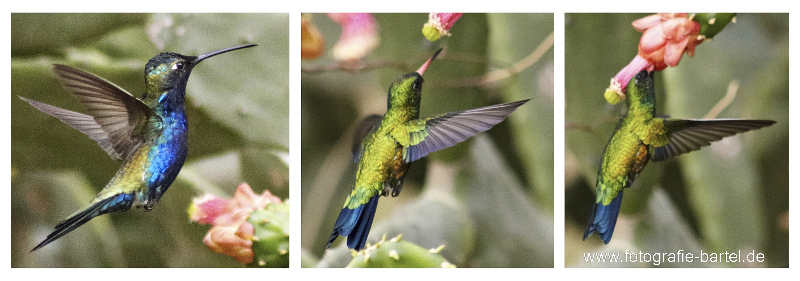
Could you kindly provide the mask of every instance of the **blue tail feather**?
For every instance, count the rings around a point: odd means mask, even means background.
[[[583,239],[585,240],[595,232],[599,234],[602,241],[606,244],[610,242],[616,223],[619,214],[623,192],[621,190],[617,195],[617,197],[613,199],[609,205],[603,205],[600,203],[596,203],[591,215],[590,214],[589,222],[585,231]]]
[[[343,208],[335,222],[334,229],[325,248],[329,247],[334,242],[338,236],[348,236],[347,242],[348,248],[360,250],[364,247],[372,224],[377,205],[378,200],[380,196],[373,196],[366,204],[362,205],[355,209]]]
[[[95,203],[82,211],[73,215],[56,225],[54,231],[43,241],[31,250],[32,252],[49,244],[86,223],[95,217],[111,212],[120,211],[125,211],[130,209],[133,202],[133,194],[120,194]]]

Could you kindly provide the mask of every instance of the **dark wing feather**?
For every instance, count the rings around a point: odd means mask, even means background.
[[[75,112],[25,98],[19,97],[23,100],[27,102],[39,110],[52,116],[57,118],[66,124],[86,135],[97,142],[99,146],[109,154],[113,158],[117,157],[113,147],[108,138],[108,135],[96,121],[93,117],[85,114]]]
[[[407,164],[423,157],[432,152],[453,146],[475,135],[480,132],[485,131],[504,120],[510,114],[523,104],[530,100],[524,100],[515,102],[506,103],[458,112],[452,112],[426,120],[424,131],[412,132],[410,134],[424,134],[424,139],[416,145],[412,145],[406,148],[404,160]]]
[[[55,64],[54,70],[64,87],[74,94],[94,120],[107,135],[106,140],[114,150],[109,150],[104,147],[111,157],[118,160],[126,159],[145,139],[145,127],[153,120],[159,120],[153,111],[142,102],[111,82],[92,74],[68,66]],[[50,112],[44,112],[59,117]]]
[[[679,155],[698,150],[703,147],[710,145],[710,143],[732,135],[773,125],[776,121],[768,120],[728,119],[694,120],[687,120],[670,119],[663,121],[669,132],[669,141],[667,145],[655,148],[652,160],[656,162],[670,159]]]

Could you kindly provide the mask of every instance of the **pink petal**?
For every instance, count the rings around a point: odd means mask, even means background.
[[[686,37],[682,42],[669,43],[665,46],[664,50],[664,63],[672,67],[677,66],[680,61],[686,47],[690,39],[690,38]]]
[[[253,225],[246,221],[240,225],[235,234],[243,239],[249,240],[249,242],[253,238],[255,230]]]
[[[243,183],[238,186],[233,198],[232,201],[236,201],[232,207],[237,208],[255,210],[264,208],[267,204],[272,203],[280,203],[281,199],[273,195],[267,190],[266,190],[260,195],[254,193],[251,188],[247,183]]]
[[[653,52],[665,45],[667,41],[665,39],[662,35],[661,25],[652,28],[644,31],[639,43],[640,53],[641,56],[641,52],[648,53]]]
[[[223,213],[227,200],[224,199],[211,194],[207,194],[193,200],[193,205],[190,207],[189,212],[190,220],[203,224],[212,224],[216,218]]]
[[[436,18],[438,21],[442,29],[445,33],[451,29],[453,25],[463,14],[464,13],[432,13],[432,18]]]
[[[667,41],[678,40],[683,37],[683,27],[682,29],[683,19],[672,19],[664,22],[660,25],[662,30],[662,35]]]
[[[642,18],[635,20],[632,24],[635,30],[642,32],[647,29],[651,28],[661,23],[662,19],[661,15],[657,14],[653,14],[653,15],[646,16]]]
[[[248,264],[252,262],[254,257],[254,253],[252,249],[252,242],[248,239],[244,239],[236,235],[237,227],[227,226],[215,226],[210,230],[203,240],[206,245],[215,252],[233,257],[238,261],[245,264]]]

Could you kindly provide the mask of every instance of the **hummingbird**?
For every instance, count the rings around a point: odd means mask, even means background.
[[[525,100],[456,112],[452,112],[429,118],[419,118],[423,74],[442,49],[438,49],[417,71],[401,76],[392,83],[388,93],[386,113],[382,116],[378,115],[367,116],[361,123],[354,139],[353,159],[358,163],[355,185],[346,199],[327,244],[326,249],[340,236],[347,236],[347,245],[349,249],[361,250],[365,245],[374,216],[379,198],[390,194],[394,197],[399,195],[406,174],[412,162],[438,150],[453,146],[480,132],[485,131],[502,121],[520,106],[530,100]]]
[[[92,139],[113,159],[122,163],[116,174],[91,202],[55,226],[55,230],[30,251],[32,252],[45,246],[100,215],[142,207],[147,211],[151,210],[173,182],[184,164],[188,150],[188,129],[185,108],[186,85],[192,69],[203,60],[226,52],[257,46],[248,44],[211,52],[197,56],[187,56],[170,52],[160,53],[148,61],[144,70],[146,92],[137,98],[122,88],[96,75],[65,65],[55,64],[53,70],[63,86],[85,107],[89,114],[79,113],[21,97],[25,101],[37,109],[58,119]]]
[[[583,236],[584,241],[596,231],[605,245],[610,242],[619,213],[624,188],[628,188],[650,160],[658,162],[670,159],[682,154],[688,153],[709,145],[713,142],[737,134],[773,125],[776,121],[768,120],[738,119],[665,119],[655,117],[655,102],[654,73],[641,70],[628,84],[626,98],[628,109],[625,115],[618,123],[614,133],[605,149],[601,166],[598,172],[596,187],[596,201]]]

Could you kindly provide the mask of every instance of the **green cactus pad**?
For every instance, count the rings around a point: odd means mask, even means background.
[[[439,253],[444,246],[428,250],[409,242],[403,240],[398,236],[387,241],[385,235],[377,244],[369,246],[363,250],[356,253],[353,259],[347,267],[387,268],[455,268],[455,266],[443,258]]]
[[[735,20],[735,13],[699,13],[694,16],[693,20],[699,23],[701,27],[700,34],[704,36],[709,39],[712,38],[722,30],[729,23]]]
[[[255,254],[254,261],[247,266],[256,267],[289,267],[289,202],[281,204],[268,204],[264,209],[252,211],[247,221],[254,226],[255,230],[252,248]]]

